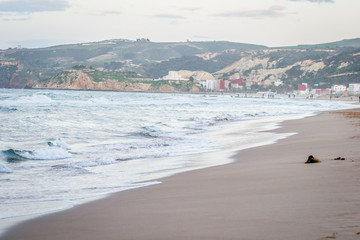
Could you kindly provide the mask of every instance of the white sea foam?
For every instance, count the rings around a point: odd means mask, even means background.
[[[16,151],[16,154],[23,158],[33,160],[53,160],[64,159],[68,158],[72,156],[72,154],[65,150],[61,148],[55,147],[51,147],[53,148],[37,149],[39,150],[29,151]]]
[[[114,159],[110,158],[101,158],[96,160],[90,161],[85,161],[77,162],[61,165],[55,166],[58,168],[87,168],[113,164],[118,163],[118,161]]]
[[[90,99],[85,102],[84,103],[88,105],[95,105],[99,106],[106,105],[110,105],[114,104],[114,102],[106,98],[102,97],[98,98],[94,98]]]
[[[12,173],[12,170],[6,166],[1,164],[0,165],[0,173]]]
[[[58,138],[49,142],[48,143],[49,146],[55,146],[59,147],[63,149],[69,149],[69,145],[63,140],[60,138]]]
[[[33,95],[31,96],[23,96],[10,98],[0,102],[1,105],[4,106],[8,107],[11,106],[13,107],[18,106],[45,106],[53,104],[54,102],[50,97],[43,95]]]

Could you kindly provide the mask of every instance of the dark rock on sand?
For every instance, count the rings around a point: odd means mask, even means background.
[[[312,156],[314,155],[310,155],[305,163],[307,164],[308,163],[319,163],[322,162],[318,159],[314,157]]]

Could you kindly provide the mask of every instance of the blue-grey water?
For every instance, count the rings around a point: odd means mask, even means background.
[[[227,95],[208,95],[135,93],[84,91],[27,90],[0,89],[0,233],[7,227],[24,219],[70,207],[118,191],[160,183],[155,179],[183,171],[223,164],[230,162],[231,152],[259,145],[268,144],[292,134],[276,134],[262,131],[276,128],[281,121],[300,118],[311,115],[320,111],[350,108],[351,104],[339,102],[286,99],[238,98]]]

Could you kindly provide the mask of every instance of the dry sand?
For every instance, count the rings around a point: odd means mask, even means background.
[[[2,239],[50,239],[70,239],[74,240],[109,239],[161,240],[188,239],[239,239],[248,240],[274,239],[278,240],[287,239],[360,239],[360,125],[359,110],[352,110],[345,113],[324,113],[314,117],[286,122],[279,132],[300,132],[275,144],[240,151],[235,157],[237,161],[231,164],[184,173],[163,179],[161,184],[114,194],[107,198],[79,206],[69,210],[45,216],[20,224],[9,231]],[[314,164],[304,164],[310,154],[318,158],[323,162]],[[347,160],[332,160],[337,157],[345,157]]]

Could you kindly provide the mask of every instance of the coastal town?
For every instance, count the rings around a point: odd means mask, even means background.
[[[243,78],[231,79],[216,79],[212,74],[202,71],[195,72],[182,70],[183,71],[169,71],[168,75],[154,81],[160,80],[177,81],[189,81],[200,84],[205,91],[212,92],[246,92],[246,90],[256,90],[259,86],[263,89],[270,89],[267,91],[257,91],[267,96],[272,96],[278,93],[276,89],[285,84],[280,79],[265,81],[247,81]],[[292,86],[295,90],[287,93],[290,98],[296,97],[315,98],[327,96],[331,98],[335,98],[347,96],[356,96],[360,95],[360,83],[351,83],[347,85],[341,84],[334,84],[327,88],[319,88],[319,84],[314,84],[313,86],[307,83],[301,83],[296,86]]]

